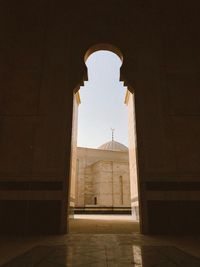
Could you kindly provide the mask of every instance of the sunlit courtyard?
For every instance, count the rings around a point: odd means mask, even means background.
[[[119,221],[117,220],[122,221],[129,221],[129,220],[133,221],[133,216],[131,215],[101,215],[97,214],[99,215],[93,214],[76,214],[75,216],[74,214],[74,219],[78,219],[85,220],[85,219],[92,220],[101,220],[106,221],[110,220]]]
[[[99,215],[90,214],[92,215],[84,214],[78,214],[73,216],[75,217],[69,221],[69,228],[71,233],[89,233],[116,234],[131,233],[135,233],[139,232],[139,222],[135,220],[134,219],[131,215]]]

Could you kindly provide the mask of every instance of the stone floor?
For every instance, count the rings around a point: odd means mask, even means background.
[[[128,218],[111,218],[117,223],[114,227],[114,231],[111,228],[111,224],[106,228],[101,228],[102,224],[106,224],[107,218],[100,218],[91,220],[87,230],[86,223],[81,223],[90,219],[88,217],[84,219],[82,218],[74,222],[73,229],[69,235],[38,237],[26,237],[22,238],[6,237],[0,239],[0,266],[5,267],[60,267],[71,266],[75,267],[92,266],[102,266],[147,267],[200,267],[200,236],[152,236],[142,235],[136,232],[132,233],[128,233],[119,226],[122,222],[124,228],[129,229],[130,225],[126,223]],[[98,229],[100,233],[97,234],[93,231]],[[84,229],[88,231],[84,234]],[[114,233],[118,229],[118,234]],[[79,227],[80,234],[77,232]]]
[[[140,230],[138,221],[133,220],[133,217],[130,215],[76,215],[75,214],[74,219],[70,219],[69,227],[70,233],[93,233],[106,234],[110,234],[127,233],[127,234],[139,232]]]
[[[200,259],[192,253],[190,253],[174,245],[173,246],[171,241],[167,241],[163,238],[156,238],[138,235],[122,234],[115,235],[113,234],[72,234],[59,237],[49,237],[49,239],[38,244],[29,249],[25,253],[21,253],[3,265],[0,266],[5,267],[54,267],[77,266],[81,267],[86,266],[119,266],[130,267],[128,266],[143,267],[200,267]],[[187,244],[187,238],[183,241]]]

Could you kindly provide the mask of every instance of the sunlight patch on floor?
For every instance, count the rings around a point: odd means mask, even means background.
[[[131,215],[104,215],[88,214],[75,214],[74,217],[74,219],[78,219],[85,220],[83,219],[92,220],[111,220],[114,221],[112,220],[122,221],[120,220],[127,221],[135,221],[134,217]]]
[[[91,215],[85,214],[83,215],[74,215],[74,218],[69,220],[69,229],[70,233],[86,233],[111,234],[134,233],[139,232],[139,222],[134,220],[132,216],[130,215]]]

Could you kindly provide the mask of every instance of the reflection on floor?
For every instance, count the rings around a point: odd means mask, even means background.
[[[134,220],[132,216],[130,215],[76,215],[75,214],[74,219],[70,219],[69,228],[70,233],[99,233],[114,234],[131,233],[135,233],[139,232],[139,222]]]
[[[137,234],[124,234],[120,235],[108,234],[73,234],[69,235],[56,237],[50,237],[41,243],[34,246],[25,252],[1,266],[6,267],[52,267],[77,266],[81,267],[86,266],[95,266],[99,267],[108,266],[122,266],[127,267],[131,266],[140,267],[200,267],[200,259],[178,248],[174,246],[172,241],[167,241],[162,238],[156,238],[144,236]],[[199,240],[192,238],[186,238],[182,239],[174,238],[175,243],[180,242],[179,248],[181,244],[189,245],[191,240],[193,245]],[[199,248],[196,243],[196,249]],[[195,249],[192,253],[194,254]]]

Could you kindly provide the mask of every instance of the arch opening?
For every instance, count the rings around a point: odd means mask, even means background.
[[[89,57],[94,53],[100,51],[108,51],[113,53],[118,56],[121,61],[121,64],[123,64],[123,55],[119,48],[118,48],[115,46],[110,44],[102,43],[101,44],[97,44],[90,47],[86,52],[84,58],[85,63],[86,63]]]
[[[94,55],[99,53],[106,54],[111,54],[115,56],[115,69],[116,71],[113,80],[117,81],[120,85],[122,89],[124,86],[123,82],[120,82],[120,68],[123,62],[123,56],[120,50],[113,46],[106,44],[100,44],[92,47],[86,52],[84,59],[86,65],[88,69],[88,81],[84,81],[84,87],[79,88],[81,89],[76,94],[76,102],[77,104],[76,109],[77,113],[75,117],[76,117],[76,122],[73,122],[73,125],[76,124],[76,137],[78,132],[77,128],[78,124],[78,106],[80,103],[80,99],[79,95],[81,90],[85,90],[89,83],[94,80],[94,76],[99,72],[98,66],[94,71],[95,72],[90,71],[91,65],[95,63]],[[88,209],[88,207],[93,205],[97,206],[101,206],[105,208],[106,204],[101,201],[101,197],[96,190],[91,195],[91,189],[89,193],[86,192],[88,188],[89,181],[89,177],[91,174],[93,168],[99,168],[100,164],[94,162],[91,164],[89,164],[94,166],[84,166],[86,167],[84,171],[87,175],[83,178],[88,180],[85,182],[86,186],[82,185],[84,192],[80,191],[77,181],[79,173],[83,173],[83,171],[76,167],[76,173],[75,177],[76,181],[74,182],[76,190],[74,194],[75,204],[75,214],[77,210],[76,207],[77,205],[79,209],[82,205],[82,211]],[[126,176],[123,172],[121,173],[117,172],[116,180],[112,182],[112,189],[111,187],[112,195],[110,198],[109,206],[114,210],[115,197],[113,196],[113,192],[116,191],[115,185],[118,181],[117,197],[118,197],[117,203],[118,207],[122,208],[122,206],[127,205],[128,194],[127,191],[127,185],[123,185],[124,181],[126,181]],[[99,146],[93,144],[89,144],[85,146],[78,140],[78,147],[76,153],[80,167],[81,158],[78,158],[78,153],[84,153],[86,158],[85,162],[91,162],[88,155],[91,148],[93,153]],[[134,166],[129,167],[129,172],[133,172],[134,168],[134,175],[137,176],[136,149],[136,138],[135,134],[129,134],[129,140],[131,137],[132,141],[127,141],[129,147],[130,143],[133,147],[131,148],[136,152],[128,153],[128,158],[134,157]],[[100,82],[101,91],[104,91],[104,86],[107,81],[105,77],[105,73],[111,75],[112,73],[108,65],[104,64],[103,69],[103,74],[96,77],[96,81]],[[130,106],[134,103],[134,97],[130,91],[126,87],[126,94],[123,104],[125,108],[124,102],[128,107],[130,110]],[[96,121],[93,121],[93,128],[97,128],[99,133],[94,132],[90,135],[89,139],[94,139],[94,136],[99,136],[101,133],[98,128],[99,119],[97,117]],[[99,107],[99,101],[95,102],[93,98],[93,109],[99,108],[103,113],[109,113],[107,107],[103,106],[103,111],[102,109],[101,103]],[[129,186],[137,186],[137,182],[135,180],[133,183],[129,177]],[[139,213],[135,211],[135,205],[132,208],[132,216],[134,212],[135,220]],[[134,129],[135,125],[135,122],[132,121],[131,127],[127,125],[129,131]],[[112,177],[113,175],[113,171],[116,166],[112,160]],[[132,117],[127,120],[127,124],[131,122],[134,118],[134,114]],[[131,204],[132,196],[130,193],[129,197],[130,201],[130,210],[132,205]],[[110,98],[111,102],[117,101],[115,95],[114,98]],[[138,199],[135,203],[136,207],[138,210]],[[84,103],[84,97],[81,96],[81,102]],[[94,129],[90,130],[85,134],[88,135]],[[111,140],[112,146],[113,150],[113,144],[115,140]],[[110,120],[110,127],[114,126]],[[131,112],[134,112],[134,107],[132,107]],[[98,205],[95,203],[98,197]],[[82,203],[79,202],[80,198],[82,198]],[[101,187],[101,184],[99,183],[98,187]],[[95,181],[96,185],[99,182]],[[104,196],[105,200],[106,198],[105,194]],[[79,100],[77,103],[77,98]],[[77,151],[82,150],[82,152]],[[134,179],[137,180],[137,177]],[[78,148],[82,147],[81,149]]]

